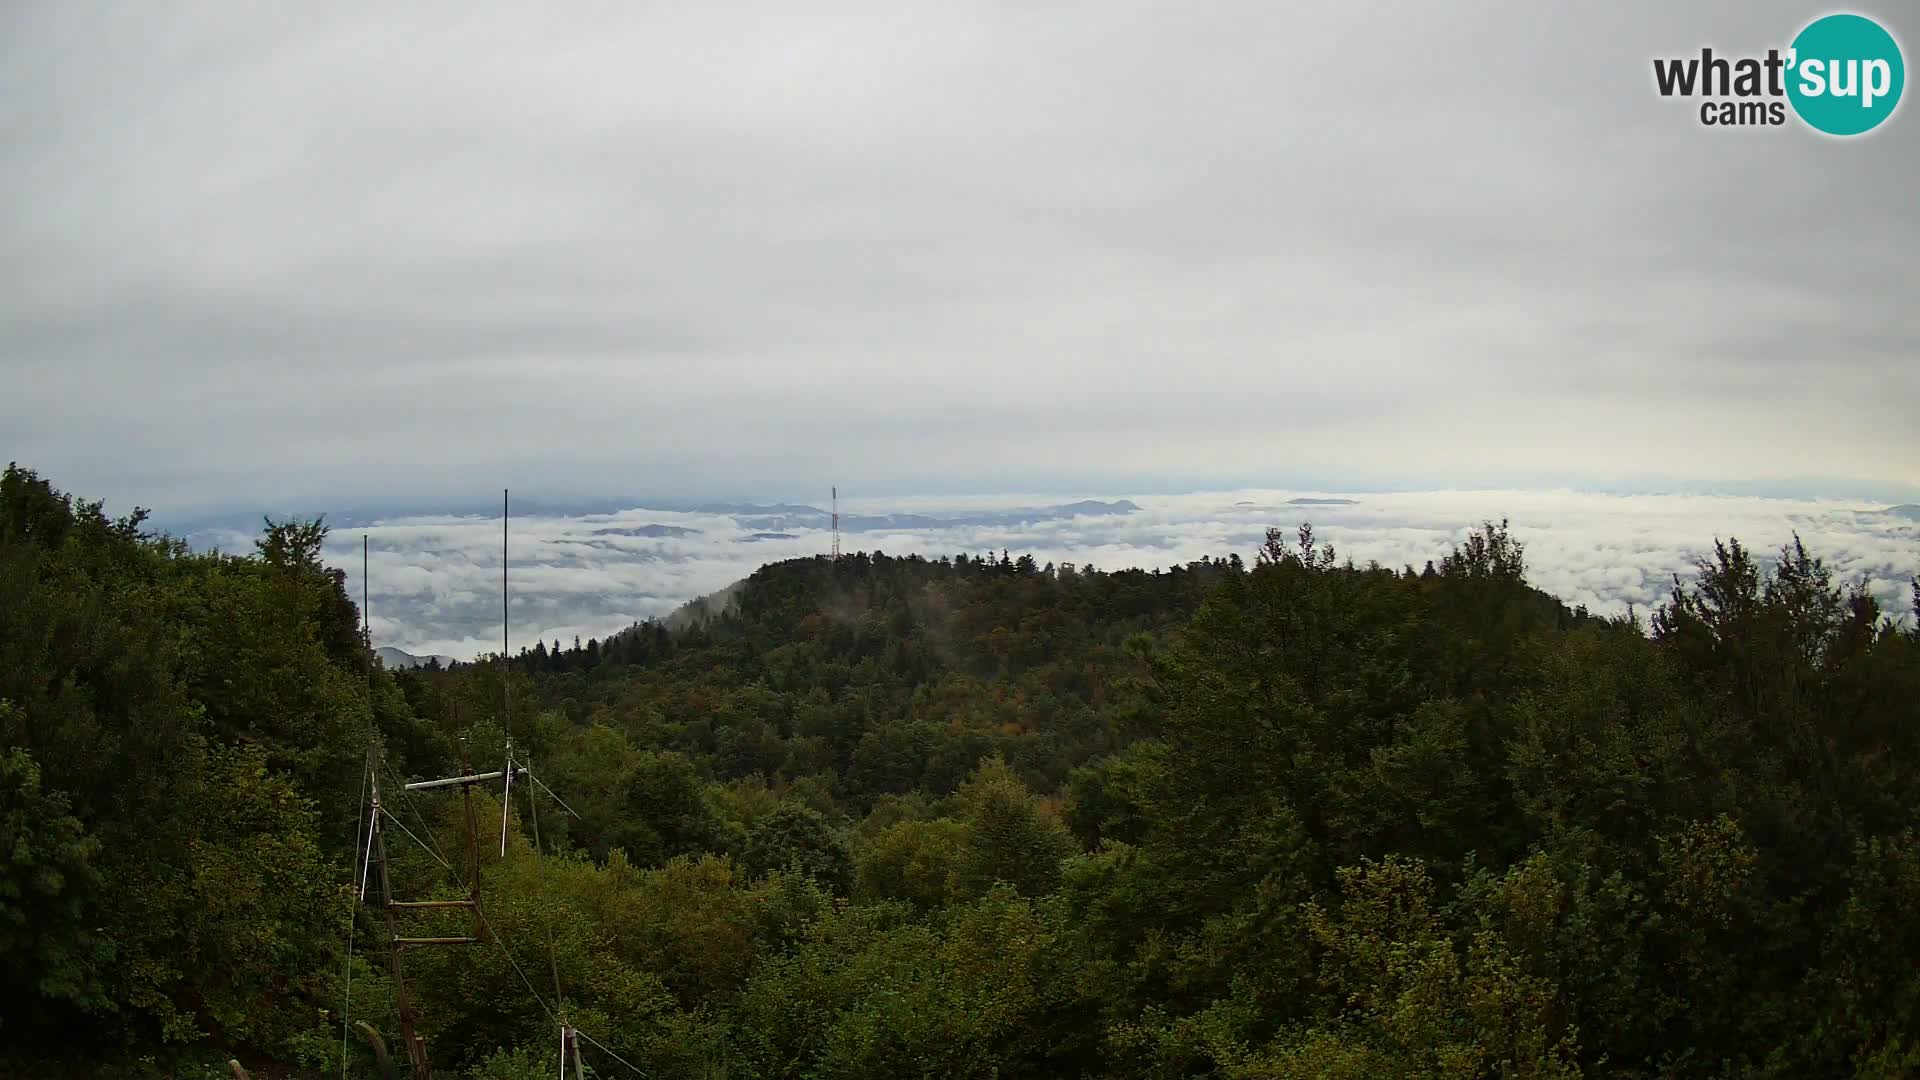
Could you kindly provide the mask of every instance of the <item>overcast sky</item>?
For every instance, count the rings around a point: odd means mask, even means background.
[[[1723,485],[1903,497],[1920,477],[1920,118],[1912,101],[1871,137],[1838,141],[1790,127],[1716,131],[1652,89],[1651,58],[1781,46],[1822,7],[1768,0],[1735,5],[1342,3],[778,4],[100,4],[50,1],[0,4],[0,450],[80,493],[167,507],[264,497],[444,493],[449,489],[800,496],[821,492],[1164,491],[1210,486]],[[1916,52],[1920,12],[1884,3],[1875,13]]]

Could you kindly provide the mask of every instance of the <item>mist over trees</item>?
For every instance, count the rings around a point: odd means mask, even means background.
[[[442,671],[371,668],[345,577],[320,562],[324,522],[267,522],[250,555],[201,554],[9,466],[0,492],[0,1071],[39,1076],[222,1076],[229,1056],[263,1076],[376,1076],[366,1043],[341,1036],[343,1012],[396,1040],[397,1024],[379,911],[356,902],[369,760],[415,843],[389,833],[395,892],[413,900],[463,893],[439,854],[458,845],[465,823],[457,796],[402,787],[514,749],[579,816],[516,784],[506,847],[481,842],[489,942],[407,954],[408,987],[439,1071],[497,1080],[554,1075],[555,1009],[598,1042],[585,1048],[595,1076],[625,1075],[616,1055],[658,1077],[1565,1077],[1907,1076],[1920,1067],[1920,632],[1796,543],[1764,560],[1729,537],[1657,611],[1600,619],[1528,586],[1523,547],[1495,523],[1418,569],[1352,564],[1306,529],[1271,532],[1260,550],[1153,572],[1045,564],[1017,554],[939,559],[862,553],[765,565],[710,611]],[[462,933],[459,912],[410,915],[422,933]]]

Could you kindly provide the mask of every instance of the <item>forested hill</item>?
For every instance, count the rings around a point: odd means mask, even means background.
[[[515,749],[579,816],[518,784],[506,855],[481,842],[490,943],[408,953],[408,984],[438,1070],[498,1080],[553,1075],[554,1007],[589,1034],[594,1074],[666,1077],[1561,1077],[1904,1076],[1920,1067],[1920,639],[1795,545],[1765,565],[1730,541],[1644,625],[1572,612],[1526,585],[1521,547],[1494,525],[1419,570],[1353,566],[1303,533],[1163,573],[1038,566],[1030,559],[821,558],[764,566],[705,617],[436,672],[370,669],[343,576],[319,563],[321,524],[270,523],[252,556],[198,555],[9,467],[0,497],[0,1074],[219,1077],[232,1056],[261,1076],[376,1076],[365,1042],[341,1036],[343,1012],[396,1039],[397,1019],[378,910],[354,904],[369,744],[385,791]],[[463,821],[455,796],[427,791],[396,802],[392,875],[401,900],[460,894],[438,853],[456,850]],[[462,933],[457,917],[414,914],[420,933]]]
[[[514,669],[531,674],[541,704],[577,724],[629,725],[635,716],[675,717],[648,744],[693,755],[724,779],[758,773],[776,782],[809,781],[863,811],[881,794],[950,793],[983,757],[1000,754],[1040,791],[1057,791],[1071,769],[1153,731],[1147,659],[1157,644],[1190,619],[1212,587],[1247,570],[1237,553],[1160,571],[1045,565],[1003,552],[998,556],[939,559],[864,553],[770,564],[724,592],[724,602],[688,606],[713,613],[672,634],[662,623],[643,624],[604,641],[539,643],[518,653]],[[1565,628],[1592,619],[1524,586],[1514,592],[1512,617],[1535,627]],[[1352,571],[1414,584],[1410,598],[1435,590],[1440,572],[1430,564],[1424,572]],[[1261,557],[1285,560],[1291,552],[1276,546]],[[419,698],[423,711],[447,708]]]

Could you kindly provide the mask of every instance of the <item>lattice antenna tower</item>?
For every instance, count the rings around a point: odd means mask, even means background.
[[[839,517],[837,506],[837,485],[832,488],[832,548],[831,552],[832,558],[836,560],[840,559],[842,554],[840,538]]]

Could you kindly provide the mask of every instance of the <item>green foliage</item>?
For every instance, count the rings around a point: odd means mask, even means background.
[[[741,862],[751,872],[757,874],[785,871],[809,877],[831,891],[845,893],[851,884],[852,860],[848,847],[819,811],[800,803],[786,802],[756,820],[748,831],[741,851]]]
[[[185,1041],[209,1032],[250,1045],[272,1046],[303,1028],[310,1010],[299,1007],[298,994],[316,989],[315,958],[332,956],[346,899],[318,848],[311,805],[283,778],[270,774],[259,751],[238,748],[209,751],[200,772],[201,782],[181,793],[187,804],[181,820],[172,823],[184,848],[178,860],[120,867],[118,901],[109,907],[109,923],[126,969],[125,1000],[157,1018],[165,1038]],[[196,1004],[191,1010],[182,1006],[182,997]]]
[[[530,1043],[515,1048],[498,1050],[485,1059],[484,1063],[469,1074],[475,1080],[550,1080],[555,1074],[557,1049],[555,1044]]]
[[[1052,813],[1045,811],[1003,759],[994,758],[984,762],[956,795],[966,839],[954,871],[954,888],[960,895],[977,896],[997,883],[1009,884],[1021,895],[1034,896],[1050,892],[1060,883],[1060,862],[1075,848],[1070,834]]]
[[[1048,1017],[1057,1000],[1055,934],[1047,917],[1030,903],[1002,887],[930,924],[899,921],[899,911],[885,906],[841,912],[818,923],[806,942],[771,962],[753,982],[739,1005],[741,1057],[755,1075],[857,1078],[1013,1075],[1032,1070],[1024,1063],[1045,1058]]]
[[[108,1004],[99,979],[112,957],[112,946],[89,923],[88,915],[102,882],[98,868],[100,845],[71,814],[64,794],[42,790],[40,770],[25,749],[15,748],[0,755],[0,963],[12,974],[6,989],[29,991],[25,999],[9,998],[9,1007],[0,1016],[31,1020],[45,1002],[63,1002],[96,1009]],[[0,722],[6,722],[12,706],[0,699]]]
[[[110,521],[96,504],[73,501],[27,470],[10,468],[0,482],[0,758],[8,855],[0,911],[25,920],[26,939],[9,928],[5,1015],[26,1021],[12,1035],[12,1053],[29,1059],[53,1045],[40,1040],[81,1025],[107,1036],[101,1045],[165,1058],[209,1040],[279,1052],[310,1029],[340,949],[349,834],[321,833],[320,822],[357,817],[350,801],[365,743],[399,718],[383,708],[369,714],[350,604],[343,612],[339,579],[290,546],[286,562],[190,555],[177,542],[141,533],[142,512]]]
[[[1330,998],[1333,1025],[1313,1027],[1279,1042],[1264,1062],[1258,1055],[1243,1060],[1234,1071],[1247,1076],[1306,1076],[1324,1055],[1342,1063],[1339,1072],[1360,1067],[1369,1075],[1561,1077],[1578,1076],[1575,1040],[1558,1015],[1557,986],[1529,970],[1499,930],[1485,924],[1456,943],[1434,906],[1433,886],[1418,863],[1391,858],[1341,870],[1340,907],[1337,916],[1315,903],[1308,906],[1307,921],[1321,952],[1321,981]],[[1523,877],[1502,884],[1501,892],[1528,891],[1520,905],[1539,904],[1537,889]]]
[[[968,854],[969,832],[966,824],[945,818],[929,821],[911,820],[894,823],[867,845],[858,858],[857,873],[860,897],[869,901],[904,900],[924,911],[945,906],[958,895],[960,869]]]
[[[506,739],[581,816],[516,783],[502,856],[498,794],[476,789],[483,941],[404,953],[407,989],[440,1070],[497,1080],[555,1074],[559,1014],[598,1041],[582,1047],[593,1075],[621,1075],[609,1050],[661,1077],[1128,1076],[1686,1077],[1899,1076],[1920,1071],[1920,630],[1898,626],[1797,542],[1765,560],[1728,540],[1642,625],[1592,618],[1528,587],[1522,546],[1491,522],[1419,573],[1352,566],[1306,530],[1270,533],[1255,557],[1115,574],[1012,557],[806,559],[763,567],[706,616],[438,672],[370,671],[342,575],[322,564],[322,522],[269,522],[251,555],[198,555],[11,467],[0,481],[0,1071],[213,1076],[226,1056],[335,1075],[347,969],[355,973],[352,1013],[398,1044],[395,977],[378,908],[357,910],[358,956],[343,957],[369,745],[391,814],[388,870],[400,900],[467,896],[464,801],[456,790],[403,792],[401,781],[504,755]],[[407,909],[406,932],[459,937],[477,929],[467,910]],[[347,1074],[372,1075],[369,1053],[352,1039]]]
[[[1158,740],[1142,739],[1119,752],[1073,770],[1068,780],[1063,819],[1083,846],[1091,850],[1110,840],[1137,845],[1150,831],[1158,815],[1152,801],[1155,792],[1167,789],[1164,773],[1167,746]]]

